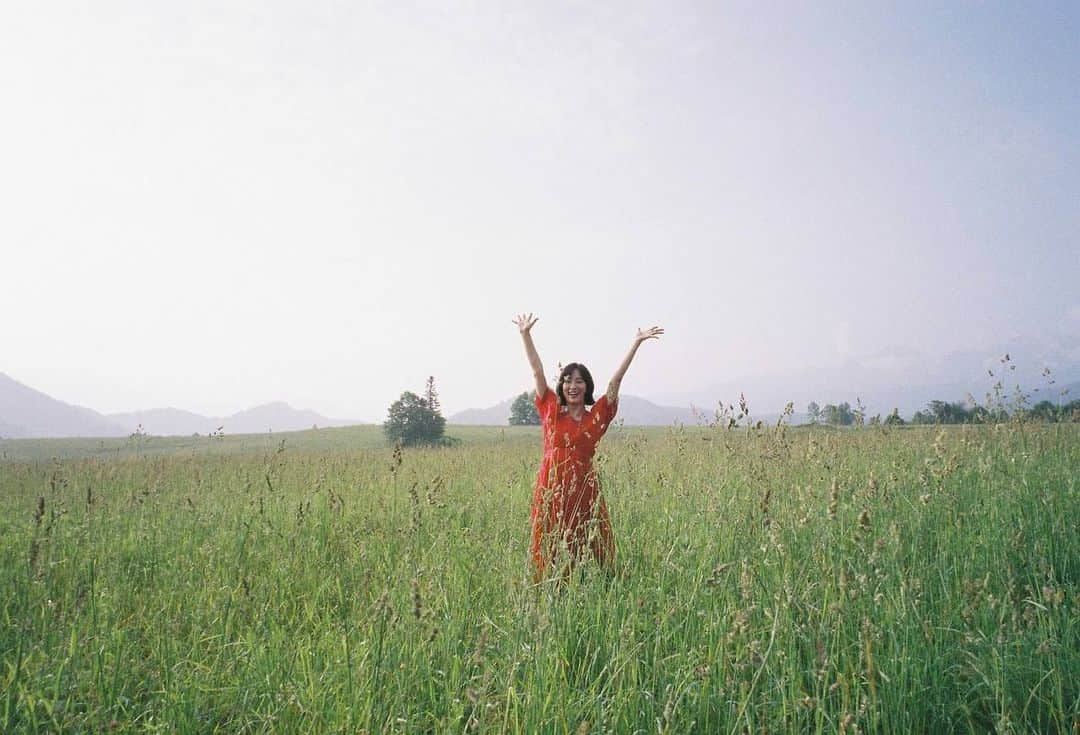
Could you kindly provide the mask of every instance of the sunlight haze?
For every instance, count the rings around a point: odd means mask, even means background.
[[[278,400],[336,418],[381,422],[391,401],[435,375],[445,413],[495,404],[530,387],[530,371],[512,317],[522,311],[540,315],[533,335],[549,375],[559,362],[582,361],[605,383],[640,326],[663,325],[666,336],[643,346],[622,387],[627,393],[670,402],[723,398],[711,388],[732,381],[859,365],[892,370],[898,384],[915,383],[927,365],[955,351],[989,351],[1020,337],[1038,348],[1014,357],[1080,378],[1080,11],[1075,4],[905,4],[894,10],[864,5],[501,3],[426,4],[101,2],[6,5],[0,12],[0,201],[0,372],[61,400],[109,413],[166,406],[219,415]]]

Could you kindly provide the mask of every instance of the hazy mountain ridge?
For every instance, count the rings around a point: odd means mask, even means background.
[[[0,421],[0,438],[28,438],[29,436],[26,429],[20,426],[17,426]]]
[[[217,429],[221,424],[214,424],[215,419],[172,407],[108,414],[109,418],[128,429],[128,433],[133,433],[141,426],[144,433],[166,436],[170,435],[187,436],[197,433],[209,433]]]
[[[803,422],[808,401],[820,404],[863,401],[867,416],[887,415],[895,406],[906,419],[933,399],[962,403],[969,395],[982,405],[996,382],[1001,381],[1004,399],[1011,404],[1018,385],[1031,406],[1044,399],[1061,404],[1080,397],[1080,337],[1062,336],[1052,341],[1018,337],[1002,341],[995,349],[963,350],[932,359],[913,349],[899,349],[849,360],[841,365],[803,370],[789,375],[759,376],[714,382],[695,390],[657,395],[654,401],[630,395],[622,395],[619,416],[627,425],[694,425],[700,422],[691,405],[708,420],[712,418],[718,403],[737,405],[741,392],[747,397],[753,419],[772,423],[790,400],[795,405],[791,423]],[[295,409],[282,402],[267,403],[224,417],[204,416],[172,407],[105,415],[88,408],[59,401],[0,372],[0,438],[127,436],[141,427],[146,434],[187,436],[210,433],[222,426],[225,433],[259,433],[362,424],[366,422],[328,418],[310,410]],[[513,398],[487,408],[463,410],[447,417],[450,424],[506,426]],[[1042,373],[1049,366],[1050,376]]]
[[[676,422],[687,424],[696,424],[697,420],[689,407],[683,408],[659,405],[643,398],[630,395],[620,396],[617,418],[627,425],[670,425]],[[485,409],[467,409],[449,416],[447,420],[448,424],[473,425],[506,426],[510,415],[510,409],[514,399],[511,398]]]
[[[314,426],[331,427],[357,425],[365,422],[328,418],[310,409],[296,409],[286,403],[278,401],[264,404],[223,417],[209,417],[174,408],[164,408],[125,413],[111,414],[109,418],[129,429],[128,433],[133,433],[140,425],[145,433],[159,436],[202,434],[211,433],[220,429],[226,433],[262,433],[270,431],[294,431],[310,429]]]
[[[234,433],[257,433],[265,431],[288,431],[310,429],[315,426],[322,427],[331,427],[355,425],[366,423],[354,420],[328,418],[310,409],[296,409],[286,403],[278,401],[260,405],[234,414],[223,419],[224,430]]]
[[[456,413],[447,417],[447,423],[462,425],[496,425],[503,426],[508,424],[508,420],[511,413],[511,408],[514,398],[510,398],[488,408],[470,408]]]
[[[208,417],[175,408],[163,408],[105,415],[88,408],[62,402],[0,373],[0,438],[116,437],[130,435],[141,428],[144,433],[163,436],[211,433],[219,428],[228,433],[261,433],[269,431],[293,431],[310,429],[314,426],[325,427],[356,425],[365,422],[327,418],[314,411],[294,408],[283,402],[271,402],[224,417]]]
[[[804,412],[808,403],[814,401],[819,404],[849,402],[854,408],[857,398],[862,400],[868,415],[886,414],[896,407],[907,418],[932,400],[963,402],[969,395],[982,405],[998,380],[1007,400],[1011,400],[1018,385],[1032,404],[1045,398],[1056,402],[1062,389],[1080,380],[1080,339],[1045,340],[1015,337],[988,349],[959,350],[934,358],[912,349],[899,349],[851,359],[839,365],[809,369],[786,375],[754,376],[718,381],[692,391],[661,394],[657,399],[668,403],[687,402],[710,414],[720,400],[727,404],[737,404],[740,393],[744,393],[754,414],[779,413],[787,402],[793,402],[797,412]],[[1044,368],[1051,368],[1049,379],[1043,375]]]
[[[924,410],[930,401],[966,402],[968,394],[961,383],[897,388],[876,393],[865,392],[829,400],[818,399],[819,404],[848,402],[855,408],[855,399],[860,397],[867,409],[866,418],[878,414],[885,417],[892,409],[869,408],[873,404],[879,406],[889,405],[900,408],[901,414],[907,420],[917,410]],[[627,425],[648,426],[681,424],[692,426],[715,421],[719,400],[708,404],[691,404],[685,409],[667,405],[661,405],[637,396],[621,395],[618,417]],[[513,399],[509,399],[484,409],[466,409],[447,418],[448,424],[502,426],[507,425]],[[1056,404],[1063,404],[1080,397],[1080,381],[1048,385],[1044,384],[1026,390],[1021,384],[1029,408],[1043,399]],[[779,420],[785,401],[778,405],[779,411],[770,403],[756,405],[748,396],[751,421],[762,421],[771,424]],[[809,422],[804,406],[796,403],[787,423],[797,425]],[[1014,398],[1015,385],[1005,382],[1003,396],[1007,405],[1011,405]],[[982,395],[971,393],[972,397],[981,404],[986,404],[985,390]],[[723,403],[738,409],[738,391],[732,399]]]
[[[4,373],[0,373],[0,437],[11,438],[66,437],[85,436],[122,436],[128,433],[120,425],[91,409],[62,402],[17,381]]]

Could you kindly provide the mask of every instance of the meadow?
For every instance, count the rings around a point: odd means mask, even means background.
[[[993,426],[866,428],[612,429],[597,461],[615,530],[619,556],[613,575],[584,563],[566,583],[533,585],[526,565],[529,505],[541,448],[537,429],[449,429],[456,446],[393,452],[373,426],[251,437],[0,442],[0,729],[4,732],[445,733],[1080,732],[1080,426],[1012,423]]]

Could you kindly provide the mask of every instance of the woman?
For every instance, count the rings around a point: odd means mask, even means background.
[[[557,558],[565,546],[567,572],[587,546],[600,565],[607,566],[613,562],[614,543],[606,505],[599,492],[599,484],[591,462],[598,442],[606,432],[616,413],[620,384],[640,345],[646,340],[658,338],[665,331],[658,327],[638,331],[631,348],[608,385],[605,395],[595,402],[593,396],[594,384],[590,373],[582,364],[572,363],[563,367],[554,392],[547,384],[542,365],[531,336],[531,330],[538,319],[527,313],[512,320],[519,328],[534,377],[536,389],[535,402],[542,424],[544,453],[534,491],[531,512],[531,534],[530,553],[537,582],[557,566]]]

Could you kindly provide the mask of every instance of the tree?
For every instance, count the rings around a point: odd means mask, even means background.
[[[428,404],[429,408],[437,414],[441,414],[441,406],[435,386],[435,380],[433,376],[429,376],[425,385],[425,393],[424,397]]]
[[[1058,407],[1048,400],[1043,400],[1033,406],[1029,413],[1029,417],[1033,419],[1048,422],[1057,422],[1059,419],[1059,415]]]
[[[432,445],[445,444],[446,440],[444,436],[445,420],[438,408],[438,400],[434,390],[434,379],[429,377],[425,398],[406,390],[389,408],[387,421],[382,425],[389,442],[410,446],[427,444]],[[431,402],[434,398],[434,408]]]
[[[508,422],[511,425],[540,425],[540,418],[535,405],[527,390],[515,398],[511,406],[511,412]]]
[[[852,415],[853,422],[856,426],[860,427],[864,426],[866,413],[865,406],[861,403],[861,398],[857,397],[856,402],[856,407]]]
[[[846,426],[850,425],[854,422],[855,417],[848,402],[844,402],[838,405],[827,404],[822,411],[822,418],[825,423],[838,426]]]
[[[905,424],[904,419],[899,414],[898,408],[894,408],[892,412],[888,415],[884,421],[884,425],[889,426],[901,426]]]
[[[976,405],[969,409],[963,402],[953,402],[938,400],[932,400],[927,405],[925,410],[915,412],[911,420],[911,424],[960,424],[978,422],[1002,420],[983,407]],[[1007,418],[1007,414],[1001,413],[1002,417]]]
[[[959,424],[968,422],[970,415],[963,403],[959,402],[952,402],[937,400],[931,400],[927,406],[927,411],[932,417],[934,423],[943,424]]]
[[[816,402],[812,401],[807,406],[807,416],[810,424],[817,424],[821,419],[821,408]]]

